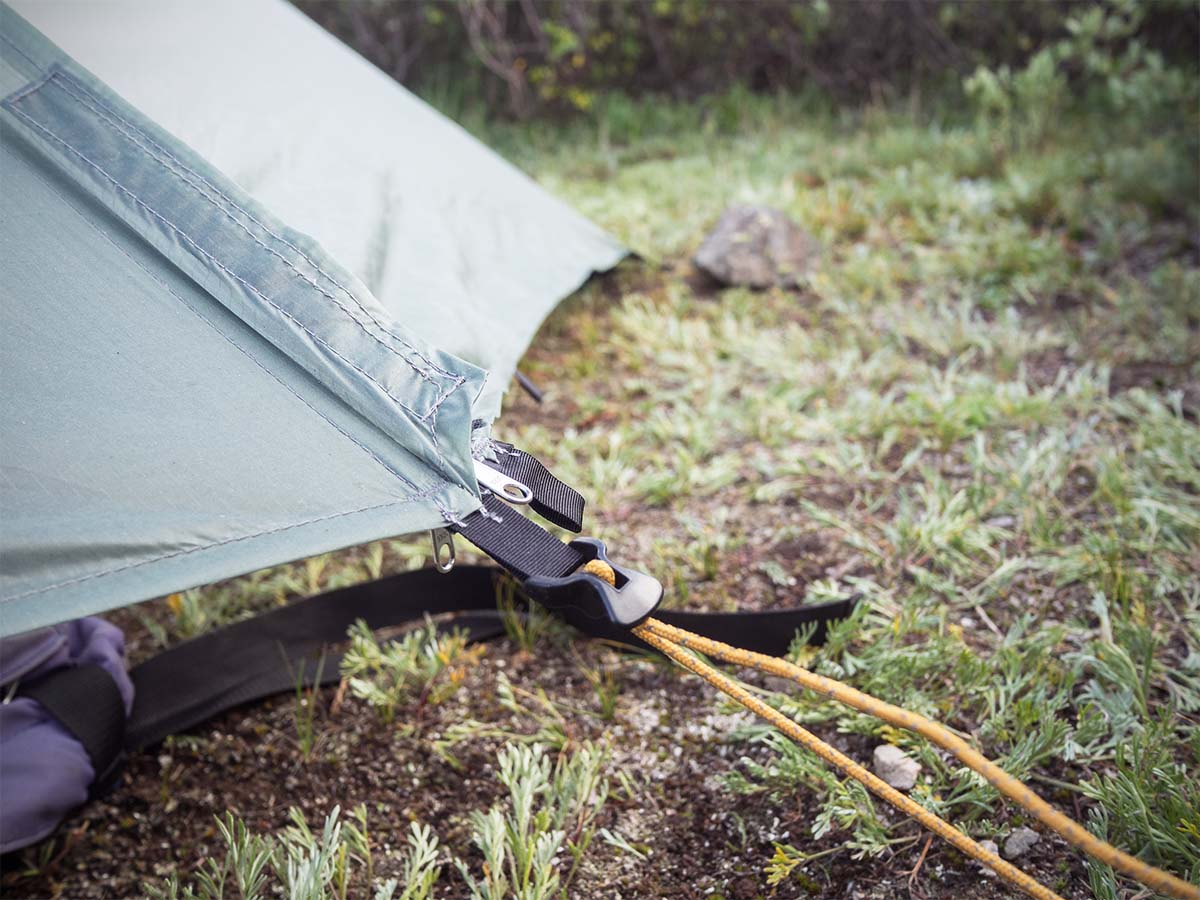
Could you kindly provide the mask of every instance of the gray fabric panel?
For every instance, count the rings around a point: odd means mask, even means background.
[[[424,345],[389,322],[389,317],[351,277],[299,247],[304,237],[268,223],[268,214],[236,199],[236,187],[204,169],[204,163],[179,147],[168,148],[169,137],[131,119],[132,111],[55,65],[42,79],[3,102],[4,111],[71,174],[222,302],[352,406],[449,479],[466,481],[472,477],[469,461],[459,454],[458,467],[440,450],[437,427],[446,408],[445,422],[470,422],[471,391],[462,387],[483,377],[477,369]],[[451,435],[460,444],[470,439],[465,426]]]
[[[426,348],[394,322],[313,243],[284,229],[197,159],[60,58],[73,81],[52,78],[6,100],[0,124],[0,378],[0,635],[12,634],[350,544],[430,528],[478,507],[473,485],[456,474],[469,469],[470,399],[482,385],[481,373],[457,359]],[[232,202],[255,217],[239,226],[204,197],[181,189],[180,178],[70,101],[71,88],[91,91]],[[0,7],[4,57],[0,85],[27,78],[56,56],[52,48]],[[380,319],[377,341],[319,288],[334,276]],[[283,296],[311,339],[307,347],[263,310],[267,299]],[[144,198],[196,243],[130,212],[131,197]],[[395,404],[371,406],[382,383],[426,419],[419,429]],[[437,367],[424,379],[400,352],[383,353],[385,333],[406,344],[415,364]],[[256,230],[259,225],[288,240],[290,260],[311,279],[281,265],[282,252]],[[128,194],[101,179],[62,144],[98,163]],[[356,366],[348,369],[327,351],[331,346]],[[206,248],[209,265],[198,265],[196,247]]]
[[[433,344],[492,371],[476,412],[489,420],[499,411],[501,392],[541,321],[562,297],[576,289],[592,271],[611,268],[626,252],[613,240],[281,0],[17,0],[17,8],[73,56],[150,117],[195,149],[288,223],[311,235],[360,278],[394,317]]]

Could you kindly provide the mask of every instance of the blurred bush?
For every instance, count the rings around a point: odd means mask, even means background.
[[[916,89],[958,88],[967,75],[971,97],[986,114],[1014,130],[1014,140],[1035,141],[1064,106],[1098,90],[1122,114],[1175,103],[1195,76],[1200,35],[1200,5],[1192,0],[1049,2],[1042,0],[977,0],[968,3],[933,0],[538,0],[352,0],[346,3],[294,0],[302,10],[404,84],[450,112],[476,106],[524,120],[535,114],[585,113],[607,95],[663,94],[682,101],[704,94],[734,92],[814,91],[842,103],[902,96]]]

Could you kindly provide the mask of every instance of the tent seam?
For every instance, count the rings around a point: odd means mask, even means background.
[[[314,340],[377,387],[413,418],[414,422],[419,423],[432,433],[432,429],[424,417],[413,410],[370,374],[344,356],[335,348],[237,273],[231,270],[196,243],[193,238],[132,192],[100,166],[71,144],[15,106],[9,105],[11,111],[32,126],[45,134],[92,167],[117,188],[189,243],[197,252],[260,298],[280,314],[291,321]],[[438,456],[442,463],[446,463],[439,452]]]
[[[39,70],[43,70],[43,66],[40,64],[21,47],[0,31],[0,40],[2,40],[16,51],[29,63]]]
[[[156,142],[144,131],[124,118],[64,71],[55,68],[46,78],[62,85],[80,103],[94,112],[114,131],[140,147],[152,158],[182,181],[192,187],[211,205],[242,230],[260,247],[281,261],[298,277],[336,304],[366,334],[390,352],[401,357],[426,380],[436,384],[434,379],[407,357],[388,345],[365,327],[343,303],[302,272],[286,257],[265,243],[227,209],[216,201],[206,188],[212,191],[264,232],[294,250],[343,293],[381,330],[404,346],[437,373],[456,380],[461,379],[461,375],[446,370],[431,361],[416,348],[377,319],[355,295],[326,272],[300,249],[273,231],[202,175],[196,172]],[[198,182],[188,178],[183,172],[191,174]],[[128,127],[133,133],[122,128],[118,122]],[[167,160],[174,162],[179,168],[170,165]]]
[[[309,519],[287,525],[176,551],[106,570],[52,584],[6,597],[0,598],[0,605],[53,590],[109,576],[150,564],[252,539],[276,534],[293,529],[361,513],[396,506],[400,506],[426,499],[438,490],[431,488],[400,500],[366,506],[343,512]]]
[[[396,339],[439,374],[454,378],[462,378],[458,373],[450,372],[433,361],[418,348],[393,331],[388,325],[376,318],[354,292],[340,282],[302,249],[274,231],[226,194],[215,184],[180,160],[136,124],[125,119],[102,98],[90,91],[84,84],[60,69],[66,80],[110,113],[118,121],[124,124],[143,137],[150,145],[175,163],[184,171],[194,176],[266,233],[297,253],[321,275],[350,298],[369,319],[388,335]]]
[[[101,166],[73,145],[14,105],[6,102],[6,107],[15,115],[62,146],[94,169],[115,187],[190,244],[194,250],[228,275],[240,283],[351,368],[377,387],[411,417],[410,421],[429,432],[433,454],[437,461],[437,469],[447,482],[455,481],[451,474],[452,470],[442,451],[434,425],[427,418],[433,412],[466,381],[465,377],[436,400],[433,406],[423,415],[417,413],[369,373],[344,356],[340,352],[240,275],[230,269],[202,247],[185,231],[170,221],[117,180]],[[450,521],[457,521],[452,512],[438,504],[439,511]],[[385,348],[398,356],[392,348]]]
[[[314,413],[361,450],[386,471],[414,491],[420,490],[415,483],[390,466],[369,448],[359,441],[310,403],[269,368],[246,349],[236,342],[210,319],[192,306],[184,297],[121,246],[89,219],[53,185],[35,173],[35,177],[77,215],[79,219],[103,238],[143,272],[179,301],[181,305],[241,353]],[[448,482],[443,481],[438,487],[448,487]]]

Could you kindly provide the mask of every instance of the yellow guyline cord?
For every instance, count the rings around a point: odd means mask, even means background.
[[[659,647],[646,635],[695,650],[723,661],[792,680],[808,689],[893,725],[919,734],[950,753],[1070,844],[1115,869],[1157,891],[1184,900],[1200,900],[1200,889],[1105,842],[1053,807],[1020,781],[1006,772],[945,727],[918,714],[887,703],[830,678],[811,672],[786,660],[736,648],[680,629],[654,619],[649,619],[634,632],[641,638]]]
[[[945,749],[1044,824],[1077,848],[1161,893],[1183,900],[1200,900],[1200,888],[1139,860],[1098,838],[1038,797],[1034,792],[942,726],[918,714],[893,706],[827,677],[821,676],[781,659],[736,648],[650,618],[632,630],[634,634],[778,728],[783,733],[845,773],[967,855],[988,866],[1006,881],[1038,900],[1061,900],[1057,895],[889,785],[869,771],[742,688],[731,679],[685,651],[685,647],[731,663],[793,680],[802,686],[898,727],[916,732]],[[597,559],[584,565],[583,570],[614,584],[614,573],[608,565]]]
[[[965,834],[886,783],[862,766],[754,696],[732,680],[685,651],[681,646],[660,636],[652,627],[660,623],[652,619],[632,630],[637,636],[765,720],[802,746],[861,783],[874,793],[967,855],[985,864],[1008,882],[1037,900],[1062,900],[1064,899],[997,855],[984,848]]]

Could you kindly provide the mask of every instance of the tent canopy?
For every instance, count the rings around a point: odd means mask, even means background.
[[[494,418],[517,363],[545,316],[593,272],[609,269],[626,253],[619,243],[282,0],[14,0],[18,12],[119,95],[187,145],[294,228],[311,236],[361,280],[391,316],[431,343],[492,373],[479,401],[480,413]]]
[[[330,549],[455,521],[480,506],[471,463],[471,429],[495,416],[501,384],[487,388],[485,370],[426,341],[429,333],[508,374],[546,311],[593,270],[611,265],[622,252],[615,244],[283,4],[258,1],[227,6],[122,4],[36,5],[32,17],[65,23],[76,53],[104,58],[142,84],[174,85],[175,96],[158,111],[178,118],[235,173],[232,178],[80,66],[7,7],[0,7],[0,255],[0,422],[0,634],[12,634]],[[306,232],[341,247],[382,299]],[[407,158],[378,145],[406,131],[420,150]],[[133,32],[148,51],[143,58],[116,38]],[[321,74],[329,94],[298,79],[301,70]],[[192,92],[200,51],[211,81]],[[349,141],[344,130],[354,120],[363,125]],[[288,224],[268,207],[288,207]]]

